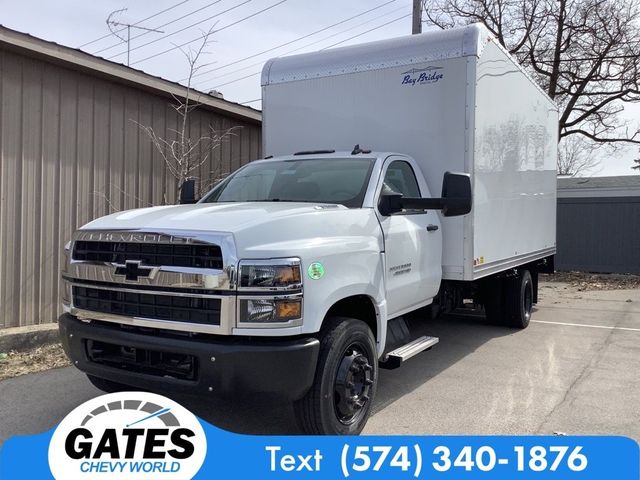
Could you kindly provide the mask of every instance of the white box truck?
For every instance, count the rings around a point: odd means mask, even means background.
[[[58,323],[66,353],[94,384],[105,391],[134,387],[166,392],[191,390],[205,395],[243,392],[276,392],[293,402],[301,428],[308,433],[351,434],[360,432],[368,417],[376,389],[379,368],[395,368],[414,355],[437,344],[437,337],[413,337],[402,315],[428,305],[431,314],[451,311],[471,302],[484,308],[490,319],[517,328],[527,327],[536,298],[538,272],[551,268],[555,247],[557,107],[482,26],[473,26],[270,60],[263,70],[264,150],[272,157],[252,162],[227,177],[194,205],[183,187],[183,205],[137,209],[97,219],[78,230],[66,248],[64,311]]]

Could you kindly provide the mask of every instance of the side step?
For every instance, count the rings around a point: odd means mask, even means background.
[[[391,369],[398,368],[403,362],[423,351],[430,349],[440,341],[438,337],[422,336],[388,353],[384,361],[380,363],[380,368]]]

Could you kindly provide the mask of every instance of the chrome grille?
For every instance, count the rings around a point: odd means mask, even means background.
[[[74,307],[84,310],[128,317],[137,317],[195,324],[220,325],[221,309],[221,300],[217,298],[209,298],[166,295],[85,287],[73,286],[72,290]]]
[[[223,269],[223,262],[221,249],[218,245],[200,244],[143,243],[128,242],[98,241],[76,240],[73,246],[72,259],[78,261],[115,263],[123,264],[128,260],[142,261],[146,266],[163,266],[214,269]]]
[[[131,326],[185,332],[230,335],[235,325],[236,308],[235,301],[235,267],[237,259],[233,237],[230,233],[171,230],[161,232],[121,230],[80,230],[75,232],[66,255],[67,259],[62,276],[66,283],[63,304],[65,310],[82,320],[111,322]]]

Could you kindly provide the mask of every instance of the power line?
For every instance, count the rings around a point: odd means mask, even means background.
[[[320,50],[325,50],[341,44],[353,39],[361,36],[378,29],[408,17],[412,16],[412,14],[407,14],[390,21],[361,33],[348,38],[325,47]]]
[[[217,33],[240,23],[256,16],[271,9],[284,3],[289,0],[281,0],[275,3],[252,14],[242,18],[236,21],[226,25],[218,29],[212,31],[211,33]],[[132,63],[132,65],[151,59],[169,52],[173,50],[178,49],[196,41],[202,38],[202,35],[191,40],[163,51],[147,57]],[[247,0],[243,3],[246,3],[252,0]]]
[[[281,54],[282,56],[294,53],[327,40],[358,28],[390,15],[400,10],[404,10],[406,7],[402,6],[375,17],[364,22],[362,22],[348,28],[332,34],[315,41],[285,52]],[[211,82],[211,81],[226,77],[233,74],[264,64],[264,60],[254,63],[247,66],[232,70],[232,71],[203,80],[194,83],[194,85]]]
[[[190,16],[208,8],[224,0],[216,0],[208,4],[170,21],[154,28],[160,29],[179,21]],[[93,56],[98,54],[116,47],[121,45],[121,41],[113,44],[109,46],[93,52]],[[149,33],[150,32],[143,32],[130,38],[130,40],[133,40]],[[132,24],[133,27],[137,24]]]
[[[240,105],[244,105],[257,102],[262,100],[262,98],[257,98],[259,99],[250,100],[242,102],[240,102]]]
[[[293,53],[301,50],[310,46],[315,45],[329,39],[342,34],[360,27],[371,23],[378,19],[383,18],[401,10],[403,10],[407,7],[403,6],[398,8],[391,10],[381,15],[375,17],[371,19],[328,36],[320,40],[309,43],[302,47],[297,48],[288,52],[289,53]]]
[[[261,74],[262,70],[261,70],[233,80],[232,80],[228,82],[217,85],[214,87],[207,90],[215,90],[219,88],[220,87],[235,83],[242,80]]]
[[[136,22],[132,24],[133,26],[137,25],[162,14],[190,1],[191,0],[184,0],[167,8],[163,10]],[[99,41],[106,38],[111,37],[112,33],[110,33],[103,36],[81,45],[76,48],[82,48],[86,46],[90,45]],[[126,27],[124,28],[117,32],[125,31]]]
[[[411,16],[411,14],[407,14],[368,30],[331,45],[320,50],[324,50],[340,44],[383,27],[400,20]],[[227,85],[232,84],[245,79],[261,74],[262,70],[255,72],[233,80],[217,85],[211,88],[214,90]]]
[[[227,67],[264,54],[312,36],[349,21],[395,2],[397,0],[390,0],[373,8],[366,10],[355,15],[323,28],[286,42],[262,51],[209,70],[198,72],[195,76],[201,76]],[[185,79],[180,80],[184,81]]]
[[[402,16],[368,30],[358,34],[336,43],[322,49],[323,50],[327,49],[358,37],[366,34],[383,27],[408,17],[412,14],[407,14]],[[229,85],[248,78],[261,74],[261,70],[259,71],[215,86],[208,90],[215,90],[223,86]]]
[[[236,5],[204,19],[194,23],[175,31],[163,36],[147,42],[136,47],[130,50],[134,51],[167,38],[201,24],[219,16],[242,6],[252,1],[253,0],[244,0],[244,1]],[[112,59],[126,52],[121,52],[119,53],[107,58]],[[132,64],[138,63],[143,60],[135,62]],[[202,37],[200,36],[198,39]]]

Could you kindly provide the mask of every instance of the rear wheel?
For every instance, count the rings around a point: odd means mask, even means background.
[[[527,327],[530,322],[533,304],[533,283],[531,275],[528,270],[521,270],[517,276],[513,278],[511,283],[507,291],[507,301],[508,307],[506,313],[505,323],[511,327],[523,329]]]
[[[375,339],[369,327],[360,320],[343,317],[328,318],[322,332],[319,358],[313,385],[304,397],[293,404],[299,426],[307,434],[347,435],[360,433],[367,421],[376,389],[378,368]]]
[[[112,393],[124,391],[134,390],[134,388],[115,382],[88,374],[86,376],[93,385],[100,390],[106,393]]]
[[[523,329],[529,325],[534,301],[534,291],[531,273],[527,270],[520,270],[511,276],[488,279],[483,285],[481,292],[481,296],[484,306],[487,319],[493,323]]]

